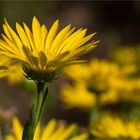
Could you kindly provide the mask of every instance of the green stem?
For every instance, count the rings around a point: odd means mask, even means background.
[[[24,127],[22,138],[22,140],[33,140],[36,128],[40,119],[41,114],[44,103],[45,103],[48,92],[48,90],[49,89],[45,88],[45,83],[43,82],[36,82],[38,95],[37,96],[36,100],[33,104],[30,112],[30,117],[29,121],[27,121]]]
[[[36,123],[34,124],[37,124],[40,118],[41,113],[44,102],[43,103],[45,93],[44,89],[45,85],[44,83],[39,83],[38,81],[37,85],[38,93],[37,104],[36,117]],[[45,97],[46,97],[46,96],[45,95]]]
[[[91,130],[94,124],[99,118],[100,104],[99,97],[97,94],[96,102],[96,106],[90,111],[89,122],[89,127]]]

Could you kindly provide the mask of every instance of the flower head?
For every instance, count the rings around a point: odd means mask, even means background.
[[[109,115],[104,115],[106,116],[103,116],[97,125],[93,127],[93,129],[91,131],[92,135],[93,135],[98,138],[116,139],[120,139],[122,138],[127,139],[131,139],[136,140],[140,139],[140,121],[138,120],[133,119],[135,120],[125,121],[122,119],[118,117],[114,117]]]
[[[138,48],[140,47],[134,46],[119,46],[109,52],[109,54],[112,60],[116,61],[118,64],[122,66],[127,65],[134,65],[136,66],[139,62],[139,55],[140,57],[139,53],[139,49]]]
[[[69,65],[75,64],[84,62],[82,61],[84,60],[78,60],[78,57],[90,51],[95,47],[97,42],[91,41],[90,43],[89,41],[95,34],[95,33],[85,36],[87,29],[82,29],[82,28],[74,32],[75,28],[71,29],[71,25],[69,25],[64,28],[58,33],[57,34],[59,23],[58,19],[55,21],[49,31],[48,30],[45,25],[41,25],[37,19],[38,18],[34,17],[32,23],[32,32],[24,22],[22,28],[17,22],[16,25],[16,29],[17,33],[11,28],[6,19],[3,21],[5,21],[3,27],[5,34],[6,35],[2,34],[3,40],[1,38],[0,43],[0,53],[5,56],[10,58],[13,61],[21,64],[24,71],[25,76],[26,76],[34,80],[41,81],[50,81],[56,79],[64,66]]]
[[[96,94],[92,93],[93,92],[88,91],[85,85],[81,83],[76,83],[76,84],[72,86],[70,85],[64,85],[64,87],[62,89],[60,96],[61,102],[62,100],[64,104],[65,103],[67,108],[79,108],[86,111],[92,109],[94,106],[95,108],[96,102]]]
[[[60,97],[62,101],[66,104],[71,106],[72,107],[80,107],[81,109],[82,102],[85,109],[87,107],[90,108],[94,106],[92,103],[93,106],[87,106],[92,102],[88,101],[90,102],[87,101],[90,97],[93,101],[93,97],[94,95],[97,100],[97,96],[100,104],[100,105],[117,104],[122,102],[140,103],[140,94],[139,96],[140,90],[140,80],[139,76],[135,77],[132,75],[134,75],[136,70],[135,69],[132,65],[127,65],[122,67],[117,64],[118,63],[109,62],[106,60],[92,59],[89,63],[76,65],[67,67],[64,72],[65,72],[66,76],[70,78],[74,82],[74,86],[67,86],[63,88],[62,89],[62,93]],[[83,97],[83,99],[81,98],[78,99],[78,96]],[[83,100],[85,96],[85,99],[87,96],[87,100]],[[91,93],[89,94],[93,96],[90,96],[86,93]],[[81,85],[81,90],[80,88]]]
[[[117,78],[119,75],[119,68],[116,64],[108,62],[104,60],[93,59],[87,64],[81,64],[73,66],[67,67],[65,70],[65,74],[69,77],[75,81],[85,82],[84,83],[88,86],[86,87],[90,89],[89,90],[100,93],[101,92],[105,92],[109,90],[112,86],[112,80]]]
[[[106,106],[105,105],[118,103],[119,99],[119,94],[114,89],[110,89],[110,90],[99,95],[98,95],[94,92],[93,91],[89,91],[87,87],[84,83],[78,82],[77,82],[72,85],[68,84],[63,86],[61,90],[60,96],[60,100],[64,103],[66,108],[69,109],[74,108],[78,108],[84,111],[88,111],[92,109],[96,106],[98,99],[98,103],[102,106]]]
[[[64,140],[68,139],[75,140],[86,140],[88,136],[86,133],[85,133],[78,135],[74,136],[73,134],[77,128],[78,127],[74,124],[70,124],[72,125],[67,126],[63,123],[62,122],[58,122],[54,119],[51,119],[48,123],[44,128],[41,128],[41,127],[39,124],[36,130],[35,135],[33,140],[44,140],[48,139],[53,140]],[[12,132],[13,132],[12,134],[8,134],[5,136],[5,140],[21,140],[22,136],[22,133],[23,129],[21,124],[17,118],[14,118],[12,122]]]

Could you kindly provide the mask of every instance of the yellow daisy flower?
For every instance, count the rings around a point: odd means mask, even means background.
[[[82,91],[89,90],[86,92],[90,92],[98,95],[99,102],[101,105],[105,105],[109,103],[116,103],[120,101],[124,101],[135,102],[140,103],[140,79],[137,75],[137,77],[130,76],[135,73],[136,69],[132,65],[128,65],[121,67],[117,64],[115,63],[109,62],[105,60],[92,59],[88,64],[79,64],[74,66],[70,66],[66,68],[65,69],[65,73],[68,78],[73,80],[77,84],[81,83],[81,82],[85,84],[85,90]],[[74,91],[76,87],[74,86],[70,88]],[[81,88],[77,88],[77,92],[81,92],[79,89]],[[67,98],[71,95],[66,95]],[[63,99],[61,100],[65,100],[67,99]],[[68,87],[67,90],[69,90]],[[62,91],[63,93],[63,88]]]
[[[109,53],[109,54],[111,58],[112,59],[118,63],[118,64],[122,66],[127,65],[134,65],[138,63],[139,61],[138,62],[139,58],[139,52],[138,48],[140,47],[136,46],[118,46],[120,47],[116,47],[116,49],[111,50]]]
[[[95,34],[95,33],[85,36],[87,29],[82,29],[82,28],[74,32],[75,28],[71,29],[71,25],[69,25],[64,28],[58,33],[57,34],[59,23],[58,19],[55,21],[49,31],[48,30],[44,24],[42,26],[39,22],[36,17],[34,17],[32,23],[32,32],[24,22],[23,25],[25,27],[21,27],[17,22],[16,25],[16,29],[17,33],[11,28],[6,19],[4,21],[3,27],[5,34],[6,35],[2,34],[3,40],[1,38],[0,43],[0,52],[3,56],[4,55],[12,60],[17,62],[21,64],[24,71],[24,75],[34,80],[41,81],[45,81],[47,82],[57,78],[61,70],[64,66],[69,65],[75,64],[84,62],[82,61],[84,60],[78,60],[78,57],[89,52],[90,51],[96,46],[97,42],[91,41],[90,43],[89,41]]]
[[[64,103],[65,103],[67,108],[79,108],[86,111],[93,108],[96,104],[96,95],[91,92],[87,90],[85,85],[81,83],[77,83],[73,86],[69,85],[64,85],[61,92],[60,96],[60,100]]]
[[[95,92],[88,90],[87,86],[83,83],[77,82],[73,85],[69,85],[69,84],[63,86],[60,92],[60,100],[64,103],[66,108],[69,109],[74,108],[78,108],[84,111],[88,111],[92,109],[96,106],[97,100],[98,97],[98,103],[102,106],[109,104],[113,104],[118,102],[120,98],[119,95],[116,90],[112,89],[111,89],[108,91],[98,95]]]
[[[135,119],[133,120],[127,121],[122,119],[118,117],[114,117],[109,115],[104,115],[96,125],[95,124],[92,130],[91,129],[91,134],[96,137],[99,138],[105,138],[110,139],[112,138],[119,139],[123,138],[132,140],[136,140],[140,139],[140,121]]]
[[[46,139],[51,140],[69,140],[67,139],[76,140],[87,140],[88,136],[86,133],[85,133],[78,135],[75,136],[74,133],[76,131],[77,127],[75,124],[70,124],[72,125],[67,126],[63,123],[62,122],[58,122],[54,119],[51,119],[48,123],[44,128],[40,128],[42,127],[39,125],[38,126],[35,133],[34,138],[33,140],[48,140]],[[8,134],[5,136],[5,140],[21,140],[22,138],[22,133],[23,129],[21,124],[17,118],[15,118],[17,117],[13,118],[12,125],[12,134]]]
[[[120,100],[127,101],[131,102],[140,103],[140,78],[138,79],[134,79],[128,80],[130,79],[126,80],[128,79],[124,80],[120,81],[121,80],[116,80],[117,83],[120,83],[116,85],[119,87],[117,87],[118,91],[118,95],[120,99]]]
[[[12,84],[16,83],[21,82],[22,78],[23,80],[23,75],[22,68],[20,64],[12,64],[9,58],[5,57],[1,55],[0,54],[1,59],[0,64],[0,70],[1,68],[0,73],[0,78],[7,78],[9,83]]]
[[[90,89],[89,90],[96,92],[94,93],[98,92],[98,93],[107,91],[111,86],[113,83],[110,81],[113,79],[117,77],[118,77],[119,73],[119,68],[116,64],[108,62],[104,60],[93,59],[87,64],[81,64],[73,66],[72,66],[65,68],[65,74],[71,79],[75,81],[85,82],[84,83],[88,86],[86,87]]]

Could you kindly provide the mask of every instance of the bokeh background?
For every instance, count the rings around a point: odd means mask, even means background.
[[[44,24],[49,28],[56,19],[60,19],[60,29],[66,25],[71,24],[78,28],[82,27],[84,28],[88,28],[88,33],[97,32],[94,40],[100,40],[98,47],[96,47],[94,51],[84,57],[87,59],[94,57],[101,58],[106,58],[114,52],[112,51],[118,47],[129,46],[139,48],[140,42],[140,2],[136,1],[68,1],[48,1],[50,2],[42,1],[4,1],[0,1],[0,32],[3,33],[2,27],[5,16],[6,17],[11,26],[15,29],[15,23],[18,22],[20,23],[25,22],[31,27],[31,23],[33,16],[36,16],[42,24]],[[5,128],[12,116],[15,115],[19,117],[22,123],[24,123],[28,117],[29,113],[30,103],[34,95],[35,90],[33,82],[29,82],[29,85],[24,83],[18,84],[9,84],[7,79],[0,79],[0,114],[1,124],[2,122]],[[66,110],[63,104],[59,99],[59,92],[63,84],[68,82],[63,74],[59,77],[61,78],[48,86],[50,86],[49,91],[48,102],[46,103],[43,115],[43,120],[46,121],[52,118],[64,119],[70,122],[76,122],[83,126],[87,124],[88,122],[87,116],[88,114],[84,112],[77,109]]]

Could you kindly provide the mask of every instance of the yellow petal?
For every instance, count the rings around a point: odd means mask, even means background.
[[[1,48],[8,51],[9,53],[16,54],[17,50],[14,51],[14,48],[13,48],[7,44],[7,43],[0,39],[0,48]],[[15,53],[15,51],[16,51],[16,52]]]
[[[51,119],[45,128],[44,128],[42,136],[42,140],[46,140],[49,139],[51,134],[53,134],[54,129],[55,131],[56,124],[56,120],[52,119],[52,121]]]
[[[39,22],[35,16],[33,19],[32,26],[33,36],[35,44],[36,49],[38,50],[41,46],[41,27]]]
[[[35,64],[36,67],[39,67],[39,61],[38,57],[32,56],[31,54],[31,59],[32,59],[34,64]]]
[[[45,56],[44,52],[39,52],[39,61],[40,65],[42,68],[46,65],[47,61],[47,57]]]
[[[16,24],[16,28],[21,40],[22,40],[22,42],[25,46],[29,48],[30,44],[29,42],[26,34],[22,27],[17,23]]]
[[[5,140],[16,140],[14,136],[12,135],[7,135],[5,138]]]
[[[82,134],[81,134],[71,139],[72,140],[88,140],[88,134],[86,133]]]
[[[17,140],[21,140],[22,136],[22,130],[23,132],[22,126],[19,121],[15,116],[13,119],[13,129],[15,136]]]
[[[65,35],[64,39],[63,43],[64,42],[68,39],[75,29],[75,27],[73,28]],[[63,48],[63,44],[62,46],[63,42],[58,48],[57,47],[55,51],[57,55],[58,54],[59,54]]]
[[[41,41],[41,47],[40,51],[45,51],[45,43],[47,35],[48,32],[46,27],[44,26],[46,25],[42,25],[41,30],[41,38],[42,36]]]
[[[53,136],[50,136],[50,139],[52,140],[56,140],[62,135],[65,130],[65,129],[64,125],[62,125],[58,127],[56,131],[51,135]],[[45,138],[44,140],[46,140]]]
[[[56,56],[52,61],[62,61],[68,54],[69,56],[69,53],[71,52],[67,51],[61,54]]]
[[[93,34],[89,35],[84,38],[80,39],[72,44],[71,45],[70,44],[68,48],[72,50],[82,46],[83,45],[92,38],[95,34],[94,32]]]
[[[5,22],[5,24],[11,36],[11,38],[15,46],[19,49],[21,49],[22,45],[22,43],[18,36],[13,30],[8,23],[6,19],[4,20]]]
[[[32,59],[31,53],[29,49],[27,47],[23,46],[22,48],[26,59],[28,60],[28,63],[33,64],[34,64],[33,57]]]
[[[40,122],[37,126],[36,131],[35,129],[35,134],[33,140],[39,140],[40,139],[41,129]],[[42,140],[42,139],[41,138],[41,140]]]
[[[70,50],[69,47],[70,46],[74,44],[72,43],[78,42],[76,41],[84,37],[87,30],[87,29],[82,30],[80,29],[74,33],[67,39],[62,43],[61,48],[64,48],[60,51],[63,52],[69,50]]]
[[[8,45],[6,46],[5,47],[4,42],[1,46],[6,48],[10,50],[12,52],[15,52],[15,54],[21,56],[22,55],[19,49],[14,45],[12,41],[9,40],[6,36],[2,34],[2,36],[5,41]],[[13,48],[13,51],[12,50]]]
[[[26,34],[30,43],[31,49],[33,51],[35,51],[36,50],[33,38],[33,36],[30,30],[26,24],[24,23],[23,23]]]
[[[56,66],[56,69],[58,67],[62,67],[70,65],[79,64],[81,64],[87,62],[87,60],[68,60],[70,61],[62,62],[61,64]]]
[[[94,43],[90,43],[88,44],[87,44],[83,46],[82,46],[79,48],[75,50],[71,51],[71,53],[65,58],[67,59],[71,59],[69,58],[76,57],[77,58],[82,55],[87,53],[92,50],[98,45],[95,44],[94,46]]]
[[[66,26],[63,30],[60,31],[54,40],[50,49],[51,50],[53,51],[54,49],[59,47],[61,44],[65,35],[67,34],[71,27],[71,25]]]
[[[47,51],[48,50],[52,47],[51,46],[53,41],[57,32],[57,31],[59,24],[59,20],[56,20],[52,26],[49,32],[48,33],[46,40],[45,47],[46,53]]]
[[[72,124],[74,125],[71,125],[66,129],[65,130],[59,137],[57,140],[65,140],[69,137],[70,137],[72,133],[76,130],[76,125]]]
[[[6,25],[4,24],[3,23],[3,28],[5,33],[10,40],[12,40],[11,35]]]

